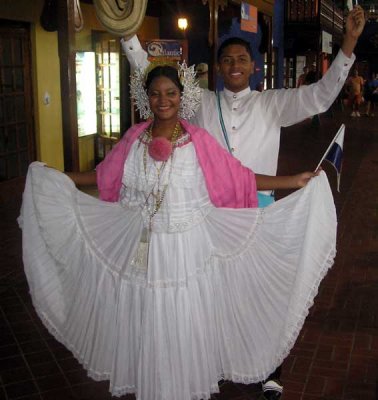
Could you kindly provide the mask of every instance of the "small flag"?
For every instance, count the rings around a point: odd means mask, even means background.
[[[242,2],[241,5],[241,27],[240,25],[241,30],[249,32],[257,33],[258,29],[257,28],[257,8],[247,3]]]
[[[324,160],[329,162],[336,169],[337,175],[337,191],[340,192],[339,187],[340,189],[340,181],[342,165],[343,150],[343,146],[345,129],[345,125],[342,124],[329,146],[324,154],[315,170],[316,171]]]

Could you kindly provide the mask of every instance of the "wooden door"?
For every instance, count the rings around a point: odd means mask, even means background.
[[[0,179],[1,191],[5,190],[3,183],[25,176],[29,163],[35,159],[35,142],[33,114],[31,74],[30,39],[30,29],[28,24],[4,21],[0,21]]]

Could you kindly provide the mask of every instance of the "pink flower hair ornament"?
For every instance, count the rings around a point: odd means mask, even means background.
[[[155,160],[156,161],[167,161],[171,155],[173,150],[173,146],[171,142],[171,141],[164,137],[154,137],[151,141],[148,146],[148,152],[151,158]]]

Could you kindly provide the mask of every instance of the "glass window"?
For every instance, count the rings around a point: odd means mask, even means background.
[[[76,72],[77,102],[78,136],[80,137],[97,133],[96,101],[95,52],[76,52]]]
[[[97,65],[96,69],[97,93],[97,108],[99,112],[99,134],[108,137],[120,137],[120,65],[119,52],[114,39],[99,41],[96,45],[96,57]]]

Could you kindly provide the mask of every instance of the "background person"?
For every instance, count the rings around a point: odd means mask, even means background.
[[[207,89],[208,87],[208,64],[206,63],[199,63],[195,68],[197,77],[199,82],[199,86],[204,89]]]
[[[358,70],[354,69],[351,77],[349,77],[346,83],[346,91],[348,95],[349,106],[350,106],[352,110],[351,117],[361,117],[359,110],[360,106],[363,101],[363,95],[364,81],[362,77],[358,75]]]
[[[366,114],[364,115],[369,116],[374,116],[373,109],[374,111],[375,106],[378,102],[378,74],[374,73],[372,73],[370,79],[369,79],[365,82],[364,91],[364,97],[367,103]]]
[[[309,70],[308,66],[304,66],[303,69],[303,73],[299,76],[297,84],[297,88],[298,87],[302,86],[305,82],[307,73],[310,71]]]

